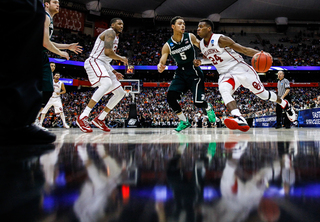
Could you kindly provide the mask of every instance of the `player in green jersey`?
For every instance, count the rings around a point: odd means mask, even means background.
[[[167,99],[169,105],[179,117],[180,123],[175,130],[179,132],[191,126],[188,120],[184,114],[178,102],[181,98],[181,94],[186,92],[190,89],[193,94],[194,105],[202,109],[205,114],[207,115],[210,122],[214,123],[216,117],[211,105],[205,101],[204,79],[204,75],[198,64],[195,60],[196,58],[194,45],[199,48],[200,42],[193,33],[185,33],[185,23],[183,17],[177,16],[171,20],[171,26],[173,30],[173,35],[164,45],[162,49],[162,55],[158,66],[158,71],[161,73],[166,69],[166,62],[169,54],[173,57],[178,67],[175,72],[175,74],[168,90]]]

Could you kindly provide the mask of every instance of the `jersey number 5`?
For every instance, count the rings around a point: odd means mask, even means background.
[[[212,58],[211,56],[207,58],[210,59],[212,61],[213,65],[217,65],[219,60],[219,62],[223,62],[223,59],[215,54],[214,55]]]
[[[187,55],[186,57],[185,52],[181,52],[180,55],[180,56],[182,60],[186,60],[187,59]]]

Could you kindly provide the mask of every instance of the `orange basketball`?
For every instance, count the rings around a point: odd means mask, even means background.
[[[258,72],[267,72],[270,68],[272,64],[272,60],[271,57],[262,51],[260,52],[255,54],[252,58],[252,65],[254,69]]]

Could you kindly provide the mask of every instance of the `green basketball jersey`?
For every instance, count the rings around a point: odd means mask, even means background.
[[[174,59],[178,66],[183,65],[181,66],[190,64],[191,65],[193,64],[193,60],[196,58],[195,54],[195,50],[191,41],[190,34],[188,33],[184,33],[180,42],[175,42],[172,38],[172,36],[167,42],[167,43],[170,49],[170,53],[171,55]]]
[[[49,33],[49,38],[50,40],[53,33],[53,20],[49,13],[46,11],[46,15],[50,18]],[[46,53],[47,51],[47,50],[44,46],[43,48]]]
[[[48,15],[50,19],[49,32],[49,37],[51,40],[51,37],[53,33],[53,20],[49,13],[47,12],[46,11],[47,17]]]

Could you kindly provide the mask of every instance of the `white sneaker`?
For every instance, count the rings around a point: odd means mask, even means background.
[[[70,128],[69,125],[66,124],[62,126],[65,128],[68,129]]]
[[[292,106],[287,100],[284,100],[288,103],[287,104],[284,109],[285,109],[286,114],[288,118],[291,122],[293,122],[297,120],[297,115]]]
[[[245,132],[249,130],[250,128],[245,119],[241,116],[230,116],[224,120],[224,124],[230,129],[233,130],[237,129],[242,131]]]
[[[33,124],[44,131],[50,131],[48,129],[40,125],[40,121],[37,121]]]

